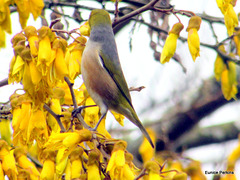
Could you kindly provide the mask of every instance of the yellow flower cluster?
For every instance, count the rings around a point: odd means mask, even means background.
[[[236,95],[238,91],[237,86],[237,80],[236,65],[234,62],[230,61],[223,60],[220,55],[217,55],[215,62],[215,64],[214,71],[216,80],[219,81],[221,80],[221,85],[223,94],[225,98],[225,99],[229,100],[233,98],[236,98]],[[226,53],[223,45],[219,47],[219,49],[222,53]]]
[[[201,18],[197,16],[192,16],[189,21],[189,23],[187,29],[186,29],[188,33],[188,38],[187,38],[189,50],[192,57],[194,61],[200,55],[199,50],[200,52],[200,42],[199,37],[197,31],[199,30],[201,22]],[[180,33],[184,27],[182,24],[183,23],[177,22],[179,23],[174,24],[171,30],[170,32],[169,30],[169,35],[166,40],[161,54],[160,61],[163,64],[169,61],[173,56],[176,50],[177,44],[177,40],[179,36]]]
[[[150,180],[173,179],[186,180],[187,176],[202,175],[199,162],[195,174],[188,170],[188,167],[183,167],[182,163],[176,158],[169,159],[164,156],[157,154],[145,138],[139,150],[144,162],[143,168],[139,169],[133,164],[133,155],[127,151],[127,143],[122,140],[113,139],[105,127],[105,120],[104,118],[98,127],[97,132],[86,129],[82,127],[77,118],[72,117],[73,105],[72,95],[67,83],[64,81],[66,76],[73,83],[76,77],[81,74],[80,67],[82,54],[87,40],[82,36],[77,37],[73,43],[69,44],[63,39],[55,35],[54,30],[47,27],[43,27],[38,30],[31,26],[26,26],[24,30],[13,37],[12,42],[14,53],[10,66],[9,77],[9,83],[21,82],[25,93],[23,94],[17,90],[10,98],[11,106],[13,135],[9,129],[9,120],[2,121],[0,125],[4,130],[0,132],[1,138],[5,140],[0,140],[0,180],[6,176],[10,179],[34,179],[51,180],[64,179],[69,180],[73,179],[94,180],[108,179],[119,180],[131,180],[135,179]],[[77,89],[73,89],[78,105],[87,106],[92,106],[82,110],[81,114],[87,124],[94,128],[100,117],[100,109],[95,104],[88,94],[84,85]],[[183,27],[180,23],[171,30],[170,35],[174,37],[178,35]],[[89,26],[86,24],[80,28],[80,32],[86,36],[89,35]],[[116,113],[112,113],[115,118],[122,126],[124,117]],[[147,129],[154,143],[156,143],[156,135],[153,130]],[[161,166],[167,158],[167,164]],[[165,61],[170,59],[167,54]],[[63,128],[60,128],[59,124],[62,124]]]
[[[65,39],[57,37],[51,29],[47,27],[43,27],[37,30],[32,26],[27,26],[23,31],[23,33],[19,33],[13,37],[12,42],[15,55],[12,60],[10,65],[9,78],[9,83],[18,82],[22,82],[24,90],[31,96],[35,104],[38,105],[45,102],[53,93],[52,91],[55,86],[59,83],[63,82],[65,76],[73,80],[80,74],[80,70],[81,56],[86,43],[86,39],[81,36],[76,39],[73,43],[68,46],[68,44]]]
[[[33,16],[33,17],[35,21],[37,17],[41,15],[42,10],[44,6],[44,4],[43,0],[1,0],[0,3],[0,48],[5,47],[5,32],[9,33],[10,35],[11,31],[11,24],[10,11],[9,7],[11,4],[15,4],[17,7],[17,11],[19,15],[19,21],[21,25],[22,28],[25,28],[30,14],[30,12]]]
[[[233,34],[234,30],[234,28],[238,26],[238,18],[233,8],[236,4],[236,0],[216,0],[218,6],[224,16],[225,24],[225,25],[227,29],[228,35],[231,36]]]

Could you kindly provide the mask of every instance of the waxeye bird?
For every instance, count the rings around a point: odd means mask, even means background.
[[[111,22],[110,17],[107,11],[100,9],[96,9],[91,12],[89,20],[90,30],[90,36],[85,48],[82,56],[81,69],[83,80],[85,84],[87,91],[94,101],[100,108],[101,116],[94,130],[96,130],[102,119],[105,117],[108,110],[112,110],[125,116],[134,124],[139,128],[148,140],[152,147],[154,147],[153,143],[149,135],[139,119],[133,107],[128,87],[124,76],[122,70],[119,60],[116,44],[114,37],[112,26]]]

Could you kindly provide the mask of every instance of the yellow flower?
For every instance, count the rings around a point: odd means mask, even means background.
[[[82,161],[83,162],[82,158],[83,152],[83,148],[79,147],[78,147],[73,150],[75,151],[72,151],[70,155],[71,169],[71,178],[74,179],[80,178],[81,174],[84,172],[83,167]],[[89,155],[90,156],[91,152]]]
[[[0,27],[0,48],[5,48],[6,46],[6,40],[5,42],[6,37],[5,33],[1,26]]]
[[[1,139],[5,140],[10,146],[11,143],[11,137],[10,124],[10,120],[8,119],[0,119],[0,133]]]
[[[88,180],[101,180],[101,177],[99,169],[100,158],[100,154],[99,150],[95,149],[94,149],[90,151],[88,158],[88,164],[87,162],[88,168],[87,174],[88,176]]]
[[[31,0],[27,1],[29,2],[30,13],[31,11],[32,14],[35,21],[37,17],[41,15],[42,10],[44,6],[44,4],[43,0]]]
[[[0,1],[0,15],[1,13],[0,20],[0,27],[1,31],[5,31],[10,34],[12,33],[11,27],[11,23],[10,12],[9,5],[7,1],[2,1],[4,0]]]
[[[215,77],[217,81],[220,81],[222,74],[222,73],[226,67],[226,66],[223,60],[220,55],[217,55],[214,66],[214,71]],[[223,45],[219,47],[219,51],[220,50],[223,52],[221,53],[226,53]]]
[[[200,42],[199,37],[197,31],[199,30],[201,22],[201,18],[197,16],[192,16],[189,21],[189,22],[187,29],[188,35],[187,41],[188,39],[188,46],[192,57],[195,62],[196,57],[200,56],[200,52],[199,54],[200,48]]]
[[[26,27],[27,21],[29,17],[30,11],[30,9],[28,1],[24,0],[16,0],[15,2],[17,6],[17,10],[19,15],[19,21],[21,25],[22,29],[24,29]]]
[[[55,161],[56,153],[53,151],[43,151],[41,155],[40,154],[40,158],[43,162],[43,167],[40,175],[40,179],[43,180],[50,180],[54,179],[55,171]]]
[[[47,126],[46,121],[46,116],[44,110],[43,112],[43,107],[36,109],[32,109],[31,116],[29,122],[27,134],[27,143],[31,145],[32,145],[34,139],[36,140],[40,148],[44,145],[47,140],[48,136]]]
[[[176,50],[177,42],[177,40],[182,29],[183,29],[183,25],[181,23],[177,23],[175,24],[174,24],[170,32],[169,31],[169,36],[167,38],[165,42],[165,44],[162,51],[160,59],[160,62],[163,64],[167,62],[169,62],[170,58],[172,58]]]
[[[4,174],[2,166],[2,162],[0,162],[0,180],[4,180]]]
[[[17,178],[17,174],[18,174],[16,166],[16,163],[13,155],[13,151],[10,151],[6,141],[2,140],[0,140],[0,156],[2,168],[4,172],[4,174],[8,176],[8,178],[12,180],[16,180]]]
[[[55,37],[53,33],[49,28],[50,27],[43,26],[38,30],[39,36],[39,48],[38,55],[37,66],[41,72],[43,76],[46,76],[48,71],[50,70],[50,64],[52,63],[51,54],[52,53],[51,48],[51,43]]]
[[[79,31],[80,29],[80,34],[84,36],[90,36],[90,28],[89,23],[87,20],[81,27],[80,25]]]
[[[31,54],[33,57],[37,57],[38,53],[38,40],[39,40],[37,35],[37,31],[35,27],[31,26],[27,26],[24,30],[25,36],[26,36],[29,43],[30,48],[31,52]]]
[[[13,144],[16,146],[20,144],[25,145],[27,144],[27,134],[29,122],[31,114],[32,106],[31,102],[27,101],[23,101],[25,102],[22,102],[20,112],[19,111],[19,110],[14,113],[13,116],[14,122],[13,123],[13,131],[14,129],[13,138]],[[19,115],[18,117],[14,117],[15,116],[16,116]]]
[[[229,3],[230,2],[228,2],[225,0],[216,0],[216,2],[218,6],[219,9],[221,10],[222,14],[225,14],[226,9]]]
[[[80,36],[81,37],[77,37],[75,41],[71,44],[68,46],[65,58],[65,60],[67,64],[69,72],[69,76],[71,80],[74,80],[81,72],[81,60],[83,51],[85,47],[85,44],[87,40],[84,37]]]
[[[237,87],[236,72],[236,64],[233,62],[228,62],[228,68],[227,68],[222,72],[221,81],[221,85],[223,94],[225,98],[225,99],[229,100],[233,98],[236,98],[236,95],[238,91]]]
[[[108,163],[108,165],[106,171],[109,172],[111,179],[120,179],[133,180],[134,178],[133,172],[131,170],[128,164],[126,164],[125,156],[125,152],[127,145],[128,144],[124,141],[119,141],[115,143],[113,150],[111,154],[111,157]]]
[[[239,30],[237,31],[236,32],[236,33],[234,37],[233,37],[235,45],[236,45],[236,48],[238,56],[240,56],[240,30]]]
[[[69,149],[70,150],[74,149],[77,145],[84,141],[90,141],[92,137],[92,132],[86,129],[83,129],[78,131],[73,132],[59,133],[55,133],[50,136],[46,144],[45,145],[46,148],[52,150],[57,150],[60,148],[65,147]]]
[[[207,179],[205,175],[203,173],[201,167],[201,163],[198,161],[191,161],[188,165],[185,171],[186,171],[186,172],[191,178],[192,179]]]
[[[32,179],[39,179],[40,175],[39,171],[37,169],[33,163],[27,158],[26,154],[23,149],[18,148],[14,150],[14,155],[16,159],[19,166],[25,170],[29,172],[31,180]]]
[[[228,157],[227,159],[228,163],[228,166],[233,166],[233,168],[236,162],[240,157],[240,142],[236,148],[234,148],[234,149]]]
[[[141,155],[144,163],[145,162],[146,162],[153,158],[155,154],[155,149],[152,148],[152,147],[146,138],[144,136],[144,139],[140,147],[139,148],[139,152]],[[149,132],[150,137],[155,145],[156,142],[156,137],[155,132],[151,129],[147,129],[148,134]]]
[[[229,4],[224,15],[225,25],[227,29],[228,34],[230,37],[233,33],[234,32],[234,28],[238,26],[238,18],[233,8],[232,4]]]
[[[56,158],[56,173],[57,177],[61,177],[65,170],[68,162],[68,154],[70,153],[66,153],[68,149],[65,147],[63,147],[59,149],[58,150]]]
[[[54,62],[53,68],[54,66],[53,77],[56,78],[58,80],[59,80],[63,81],[65,76],[68,76],[68,69],[65,60],[65,54],[67,43],[63,38],[59,39],[55,39],[53,43],[53,47],[52,49],[56,51],[56,55],[53,64]]]
[[[144,179],[151,180],[161,180],[162,178],[160,176],[160,168],[158,164],[154,161],[147,161],[149,162],[145,163],[144,168],[146,169],[147,175],[144,176]]]

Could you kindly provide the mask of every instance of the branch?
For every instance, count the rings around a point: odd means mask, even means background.
[[[181,151],[185,149],[185,148],[189,149],[190,148],[197,147],[214,143],[219,143],[235,139],[237,139],[240,131],[240,127],[236,126],[234,122],[230,122],[232,123],[229,123],[202,128],[195,128],[191,131],[187,133],[174,144],[174,149],[177,151]]]
[[[151,1],[147,4],[142,7],[137,9],[126,15],[118,19],[116,19],[116,20],[112,25],[113,28],[119,24],[139,14],[146,11],[151,9],[159,0],[153,0]]]

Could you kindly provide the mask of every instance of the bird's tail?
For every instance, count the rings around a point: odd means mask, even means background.
[[[135,111],[133,109],[133,112],[132,112],[130,117],[127,117],[128,119],[140,129],[143,134],[147,139],[151,145],[153,149],[154,147],[154,146],[153,142],[148,133],[142,124],[137,115]]]

